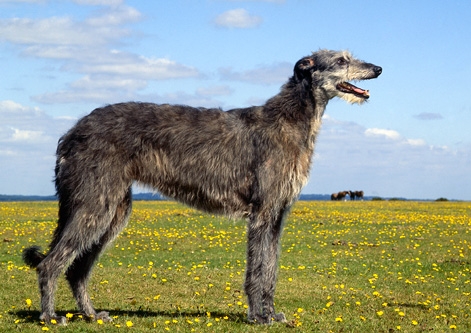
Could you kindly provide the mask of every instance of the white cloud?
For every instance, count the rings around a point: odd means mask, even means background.
[[[110,74],[121,76],[130,76],[137,78],[160,80],[182,78],[195,77],[199,75],[199,72],[194,68],[183,65],[171,60],[163,58],[148,58],[141,56],[139,57],[133,57],[132,61],[122,61],[93,64],[86,64],[81,67],[81,72],[89,73]]]
[[[13,132],[12,137],[11,136],[12,141],[18,141],[35,143],[39,143],[50,140],[49,139],[49,137],[45,136],[43,131],[27,130],[23,130],[15,128],[12,128]]]
[[[72,126],[76,119],[53,118],[37,107],[30,107],[9,100],[0,102],[0,181],[2,194],[36,194],[49,195],[55,192],[52,184],[54,165],[54,155],[58,139],[66,130]]]
[[[60,135],[72,124],[73,120],[69,119],[56,119],[49,116],[37,107],[27,107],[13,101],[0,101],[0,143],[2,150],[11,152],[32,151],[41,151],[44,149],[48,149],[49,145],[54,145]]]
[[[261,17],[254,15],[249,14],[248,10],[242,9],[234,9],[225,12],[217,16],[214,21],[215,25],[220,27],[231,28],[251,28],[259,26],[263,21]]]
[[[220,68],[218,71],[222,79],[232,81],[237,81],[248,82],[256,84],[281,84],[287,81],[292,74],[292,64],[287,62],[283,62],[279,63],[276,63],[269,66],[265,65],[259,67],[259,68],[250,70],[242,71],[235,71],[231,68]]]
[[[80,79],[71,83],[70,86],[74,90],[96,90],[121,89],[136,90],[144,88],[147,84],[147,80],[142,80],[130,78],[117,78],[113,76],[105,75],[86,75]]]
[[[223,85],[219,85],[217,86],[213,86],[204,88],[200,88],[196,90],[196,93],[201,96],[221,96],[230,95],[233,91],[230,87]]]
[[[407,139],[406,141],[409,145],[414,146],[426,146],[426,144],[425,140],[421,139]]]
[[[61,61],[60,70],[72,73],[78,73],[84,75],[80,79],[70,83],[60,91],[49,92],[33,97],[35,101],[46,103],[92,102],[114,101],[116,96],[123,98],[136,96],[138,91],[147,87],[149,81],[201,77],[200,73],[196,68],[182,64],[167,58],[151,58],[128,52],[119,51],[113,46],[120,45],[123,39],[133,35],[132,31],[125,27],[128,23],[137,22],[142,18],[142,14],[134,8],[123,5],[122,1],[108,0],[81,0],[75,2],[82,5],[96,5],[107,6],[106,10],[82,20],[77,20],[72,17],[53,17],[37,19],[25,18],[0,19],[0,40],[18,45],[22,50],[23,55]]]
[[[137,22],[142,18],[142,14],[134,8],[126,6],[119,6],[111,11],[110,12],[108,8],[107,11],[104,15],[96,17],[91,17],[84,22],[91,27],[99,27],[97,28],[107,27],[104,29],[109,29],[110,26],[116,26],[132,22]]]
[[[385,129],[375,128],[365,129],[365,134],[368,136],[383,136],[390,139],[395,140],[400,139],[401,137],[399,133],[397,131]]]
[[[138,91],[146,88],[150,80],[159,80],[176,79],[196,77],[202,77],[197,69],[176,62],[168,59],[157,59],[135,56],[137,55],[121,52],[108,52],[109,56],[106,61],[100,59],[96,59],[92,62],[74,64],[69,70],[82,73],[90,73],[77,80],[70,83],[66,89],[59,91],[47,93],[32,97],[34,101],[48,104],[61,103],[90,102],[103,103],[104,100],[108,103],[134,99],[139,96]]]

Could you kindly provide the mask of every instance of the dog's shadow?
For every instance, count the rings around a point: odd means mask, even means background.
[[[132,310],[112,310],[109,311],[110,317],[118,317],[115,321],[119,320],[119,318],[125,316],[129,318],[136,317],[140,318],[151,317],[159,318],[163,317],[178,318],[190,318],[205,317],[207,316],[206,312],[198,311],[177,311],[173,312],[169,311]],[[229,314],[217,311],[215,312],[210,312],[211,318],[219,318],[236,323],[247,323],[246,313],[231,313]],[[33,323],[40,322],[39,315],[40,317],[40,312],[36,310],[19,310],[17,311],[11,311],[11,314],[16,316],[26,322]],[[89,321],[88,317],[82,316],[74,310],[68,311],[57,311],[57,315],[65,317],[69,312],[74,315],[70,320],[70,322],[79,321]],[[103,311],[108,311],[108,310],[96,309],[97,313]]]

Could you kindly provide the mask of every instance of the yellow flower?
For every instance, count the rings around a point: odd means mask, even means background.
[[[126,324],[127,327],[132,327],[133,325],[132,321],[127,321]]]
[[[418,322],[414,320],[412,321],[412,325],[416,326],[417,324],[418,326]]]
[[[102,319],[98,319],[97,322],[97,324],[102,325],[103,324],[103,320]]]
[[[66,316],[66,318],[71,319],[73,316],[73,314],[71,313],[67,313]]]
[[[42,326],[42,331],[47,331],[50,329],[48,327],[44,326],[43,328]]]
[[[458,327],[455,325],[450,325],[449,329],[450,328],[451,329],[455,329]]]
[[[385,313],[382,311],[378,311],[376,312],[378,316],[381,316]]]
[[[27,307],[30,308],[32,304],[32,303],[31,299],[26,299],[25,302]]]
[[[343,321],[342,317],[338,317],[334,320],[337,322],[342,322]]]

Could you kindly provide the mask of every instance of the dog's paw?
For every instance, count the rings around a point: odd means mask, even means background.
[[[54,313],[50,315],[45,313],[44,313],[40,315],[40,320],[47,324],[58,325],[65,326],[67,325],[67,321],[66,317],[60,316],[58,316]]]
[[[285,317],[284,313],[280,312],[281,313],[278,313],[273,316],[273,320],[277,322],[279,322],[286,323],[287,321],[286,317]]]
[[[100,319],[104,322],[111,322],[114,320],[110,317],[109,312],[105,311],[100,311],[102,312],[97,313],[95,317],[97,321],[98,320]]]

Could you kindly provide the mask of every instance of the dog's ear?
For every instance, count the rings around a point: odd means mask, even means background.
[[[294,74],[297,81],[297,82],[301,82],[305,79],[306,79],[310,80],[311,76],[311,70],[315,68],[315,63],[313,58],[311,57],[304,57],[297,62],[294,69]]]

